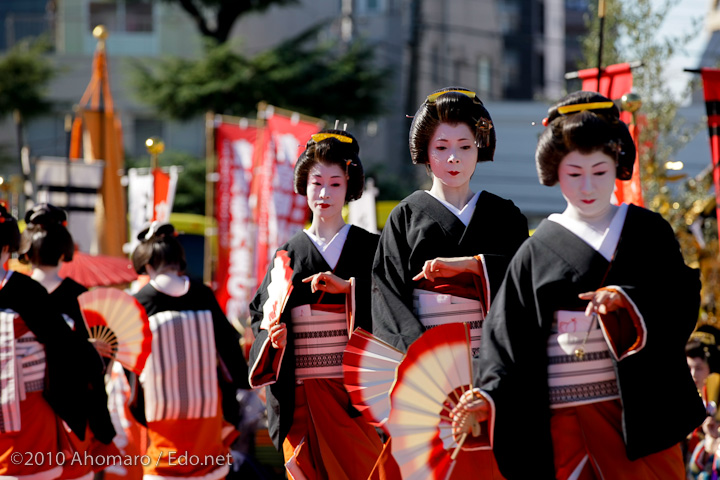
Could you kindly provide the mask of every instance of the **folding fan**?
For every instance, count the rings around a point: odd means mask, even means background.
[[[277,322],[281,315],[293,289],[292,280],[293,270],[289,267],[290,259],[287,251],[279,250],[273,262],[273,267],[270,273],[271,281],[267,288],[268,297],[263,306],[263,318],[260,329],[269,329],[270,326]]]
[[[468,435],[458,443],[453,435],[450,413],[463,393],[473,387],[469,326],[462,323],[454,323],[431,328],[412,344],[398,367],[397,379],[390,393],[391,409],[386,426],[392,438],[392,452],[404,479],[445,479],[451,474],[457,455],[469,455],[472,451],[485,448],[489,443],[486,431],[478,437]]]
[[[358,409],[371,424],[383,428],[390,411],[390,403],[389,392],[395,380],[396,370],[404,355],[401,351],[395,348],[361,328],[356,328],[349,340],[343,356],[343,363],[344,383],[354,407]]]
[[[79,305],[89,333],[89,340],[94,343],[102,355],[115,359],[128,369],[140,374],[150,353],[152,336],[147,315],[144,309],[135,298],[119,289],[99,287],[78,296]]]

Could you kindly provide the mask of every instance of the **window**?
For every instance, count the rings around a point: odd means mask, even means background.
[[[355,0],[355,5],[356,13],[360,15],[369,15],[381,13],[385,10],[386,6],[386,0]]]
[[[490,59],[486,57],[479,57],[477,64],[477,89],[478,93],[481,98],[486,98],[490,96],[492,85],[492,68]]]
[[[96,25],[105,25],[109,32],[153,32],[153,10],[151,0],[92,0],[89,4],[89,30],[91,31]]]

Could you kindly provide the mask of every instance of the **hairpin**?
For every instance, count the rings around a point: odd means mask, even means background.
[[[462,94],[472,99],[476,98],[476,93],[471,91],[465,90],[458,90],[452,89],[454,90],[446,90],[428,95],[426,99],[426,103],[430,104],[435,103],[438,97],[444,95],[444,94],[453,92]]]
[[[332,133],[319,133],[311,135],[312,140],[317,143],[326,139],[330,138],[334,138],[344,143],[352,143],[352,138],[344,135]]]
[[[561,106],[557,108],[558,113],[563,115],[573,113],[589,110],[593,110],[606,109],[612,108],[614,104],[611,100],[606,102],[595,102],[574,104]]]
[[[695,332],[691,334],[691,339],[695,339],[706,345],[715,345],[716,343],[715,336],[709,333],[705,332]]]
[[[479,148],[483,148],[489,145],[489,141],[490,131],[493,127],[492,121],[483,117],[479,117],[481,118],[475,123],[476,129],[476,146]]]

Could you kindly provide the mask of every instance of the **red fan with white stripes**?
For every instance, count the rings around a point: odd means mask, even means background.
[[[473,388],[469,326],[465,323],[455,323],[435,327],[427,331],[417,340],[411,344],[397,371],[397,379],[390,393],[391,409],[386,426],[392,438],[392,452],[405,480],[447,479],[451,474],[459,455],[471,455],[475,451],[489,449],[492,426],[485,423],[476,425],[474,433],[458,439],[453,435],[450,414],[464,392]]]
[[[89,333],[89,341],[93,343],[102,356],[115,359],[128,369],[138,374],[142,372],[151,350],[152,335],[147,315],[144,309],[134,297],[119,289],[99,287],[84,293],[78,297],[79,305]]]
[[[404,355],[401,351],[361,328],[356,328],[349,340],[343,356],[343,365],[344,383],[354,407],[359,410],[372,425],[384,428],[390,411],[390,401],[389,392],[395,380],[396,370]]]

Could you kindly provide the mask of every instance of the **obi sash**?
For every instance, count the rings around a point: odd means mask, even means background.
[[[426,329],[441,325],[455,323],[468,323],[470,327],[470,340],[473,356],[479,351],[481,340],[483,322],[485,318],[485,310],[482,301],[446,294],[442,294],[427,290],[415,289],[413,293],[413,309],[415,314]]]
[[[152,332],[152,349],[140,378],[144,390],[145,410],[147,421],[210,418],[217,415],[219,399],[217,373],[217,357],[212,315],[208,309],[199,311],[165,311],[149,316],[150,327]]]
[[[295,375],[297,381],[314,378],[343,378],[342,359],[348,340],[346,309],[344,305],[302,305],[292,309],[291,312],[295,359]]]
[[[43,390],[44,386],[46,363],[45,349],[32,332],[28,331],[18,338],[14,339],[15,329],[15,322],[18,316],[16,312],[5,310],[0,312],[0,434],[20,431],[21,427],[20,408],[20,402],[26,399],[26,394]]]
[[[559,408],[592,403],[619,398],[619,392],[616,375],[608,345],[597,322],[592,326],[592,330],[588,331],[591,326],[591,317],[586,316],[583,311],[556,311],[551,334],[548,339],[548,382],[551,408]],[[581,347],[585,354],[579,357],[575,352]]]

